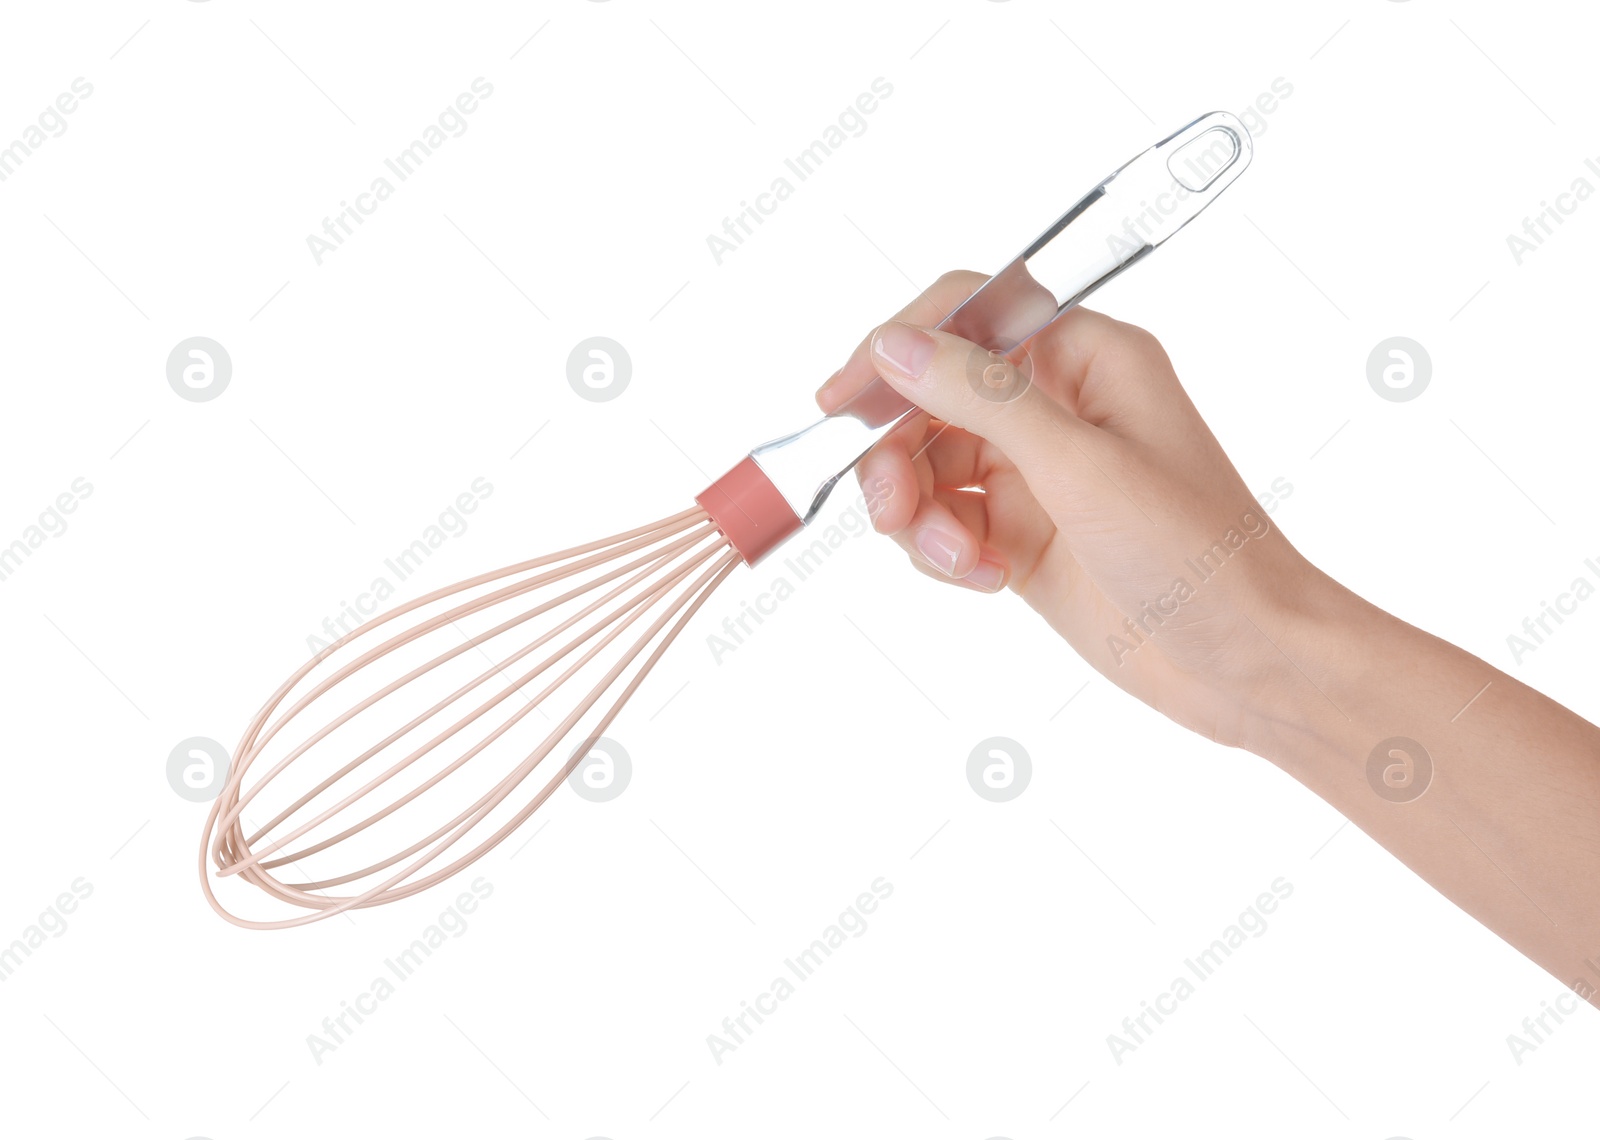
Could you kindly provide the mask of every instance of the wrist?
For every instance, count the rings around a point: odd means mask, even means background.
[[[1365,600],[1320,571],[1309,567],[1305,579],[1276,604],[1264,607],[1252,620],[1260,665],[1249,691],[1242,699],[1240,746],[1283,767],[1332,750],[1344,751],[1343,741],[1366,731],[1383,693],[1382,662],[1394,659],[1396,643],[1421,633]]]

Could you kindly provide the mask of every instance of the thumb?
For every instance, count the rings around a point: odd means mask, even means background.
[[[1046,461],[1059,462],[1067,437],[1082,445],[1094,429],[1036,387],[1026,371],[1004,355],[947,332],[927,329],[892,320],[877,328],[869,339],[872,360],[883,380],[913,403],[942,420],[990,440],[1022,468]]]

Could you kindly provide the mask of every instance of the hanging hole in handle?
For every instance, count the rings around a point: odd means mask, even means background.
[[[1242,147],[1233,130],[1219,126],[1208,129],[1180,147],[1168,160],[1168,170],[1181,185],[1192,192],[1202,192],[1210,186],[1238,160],[1242,153]]]

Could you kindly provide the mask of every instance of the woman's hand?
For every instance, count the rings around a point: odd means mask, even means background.
[[[1348,817],[1419,875],[1585,998],[1600,1007],[1600,910],[1592,898],[1600,873],[1600,729],[1477,658],[1370,605],[1309,564],[1270,522],[1185,394],[1163,350],[1149,334],[1091,311],[1072,310],[1004,360],[948,333],[928,331],[984,281],[980,274],[951,274],[868,338],[817,395],[823,410],[835,410],[877,374],[926,412],[898,428],[863,459],[858,472],[878,505],[876,527],[894,536],[923,574],[987,592],[1009,584],[1100,672],[1183,726],[1267,757]]]
[[[1238,745],[1266,672],[1282,666],[1272,640],[1311,591],[1329,586],[1273,526],[1184,392],[1160,343],[1144,331],[1083,308],[1071,311],[1005,359],[948,333],[928,330],[986,280],[980,273],[951,273],[866,339],[817,395],[823,411],[834,411],[877,375],[931,415],[916,416],[875,447],[857,468],[863,486],[882,487],[874,526],[897,540],[920,571],[937,580],[988,592],[1009,584],[1102,674],[1183,725],[1222,742]]]

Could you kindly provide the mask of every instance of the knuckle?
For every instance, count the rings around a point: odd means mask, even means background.
[[[958,291],[964,295],[968,295],[989,279],[986,275],[976,271],[959,269],[947,271],[940,276],[928,291],[928,296],[948,296]]]
[[[1122,344],[1126,352],[1138,359],[1153,362],[1165,363],[1168,359],[1166,351],[1157,336],[1142,327],[1124,323],[1119,331]]]

